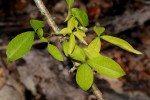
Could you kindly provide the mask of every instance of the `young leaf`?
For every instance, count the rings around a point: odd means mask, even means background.
[[[76,19],[77,17],[77,19],[80,23],[82,26],[88,26],[89,25],[88,18],[88,17],[85,11],[82,10],[77,8],[72,8],[71,11],[72,9],[72,14]]]
[[[98,57],[88,60],[87,63],[95,70],[99,73],[110,78],[118,78],[125,75],[125,73],[118,63],[117,63],[111,59],[107,57],[103,56],[98,56]]]
[[[48,50],[51,55],[56,59],[60,61],[63,61],[63,57],[61,53],[57,47],[51,44],[48,44]]]
[[[98,52],[100,52],[101,45],[100,38],[99,37],[95,38],[88,46],[88,49],[94,50]]]
[[[42,38],[43,37],[43,33],[44,33],[42,28],[39,28],[36,33],[38,34],[39,38]]]
[[[77,32],[73,32],[73,33],[80,41],[86,45],[88,45],[81,34],[81,32],[80,34],[78,30]]]
[[[75,0],[66,0],[69,7],[71,7],[73,5],[74,1]]]
[[[105,28],[103,27],[97,27],[95,25],[93,29],[97,35],[100,36],[105,30]]]
[[[115,45],[118,46],[123,49],[136,54],[143,54],[141,52],[133,48],[129,43],[122,39],[116,37],[105,35],[101,36],[102,39]]]
[[[74,49],[74,50],[70,56],[72,59],[79,61],[85,61],[85,55],[83,50],[84,49],[80,48],[77,44]]]
[[[69,44],[69,49],[68,53],[71,54],[74,49],[76,43],[75,38],[76,37],[72,34],[70,35]]]
[[[65,18],[65,22],[69,20],[71,17],[71,8],[68,9],[68,14],[66,20]]]
[[[44,26],[44,22],[42,21],[37,20],[33,19],[31,21],[30,19],[30,24],[35,31],[40,28],[43,28]]]
[[[76,21],[74,17],[73,17],[71,18],[70,18],[68,22],[67,27],[68,28],[72,31],[74,29],[75,25],[75,21]]]
[[[78,24],[79,24],[77,20],[75,18],[75,28],[78,28]]]
[[[18,35],[13,39],[9,42],[6,52],[7,56],[7,61],[14,61],[20,58],[26,54],[31,48],[33,43],[35,32],[31,31],[27,31],[29,32],[25,32]]]
[[[92,49],[86,48],[83,49],[88,58],[91,59],[95,58],[99,56],[100,56],[99,52],[96,51]]]
[[[86,35],[84,31],[77,29],[77,33],[83,36],[84,37],[86,37]]]
[[[40,39],[44,42],[50,43],[49,42],[46,38],[42,37]]]
[[[76,76],[76,81],[80,88],[84,90],[85,91],[86,91],[92,86],[94,78],[93,77],[93,72],[90,67],[86,64],[81,64],[83,65],[80,65],[77,71]]]
[[[69,28],[62,28],[64,29],[60,30],[58,34],[62,34],[66,35],[67,34],[71,34],[72,32],[73,31]]]
[[[68,54],[69,47],[69,43],[65,41],[63,43],[63,50],[66,56],[70,56]]]

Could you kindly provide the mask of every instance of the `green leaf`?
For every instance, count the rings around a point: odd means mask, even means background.
[[[93,77],[93,72],[90,67],[86,64],[81,64],[83,65],[80,65],[77,71],[76,76],[76,81],[80,88],[84,90],[85,91],[86,91],[92,86],[94,78]]]
[[[74,1],[75,0],[66,0],[69,7],[71,7],[73,5]]]
[[[70,19],[72,14],[71,13],[71,9],[69,7],[68,12],[68,14],[66,20],[65,18],[65,22],[69,20]]]
[[[96,34],[97,32],[98,37],[99,36],[105,31],[105,28],[103,27],[98,27],[94,26],[93,30],[94,30]]]
[[[72,11],[72,15],[76,18],[77,18],[77,19],[80,23],[82,26],[88,26],[89,24],[88,20],[88,16],[87,16],[86,12],[81,9],[76,8],[72,8],[71,11]]]
[[[74,29],[75,25],[76,22],[74,21],[76,21],[74,17],[71,17],[68,22],[67,27],[69,29],[72,31]]]
[[[44,22],[42,21],[37,20],[33,19],[31,21],[30,19],[30,24],[35,31],[40,28],[43,28],[44,26]]]
[[[92,49],[86,48],[83,49],[88,58],[91,59],[95,58],[99,56],[100,56],[99,52],[96,51]]]
[[[83,49],[77,45],[76,45],[74,50],[70,56],[72,59],[79,61],[85,61],[85,55]]]
[[[79,24],[77,20],[75,20],[75,28],[78,28],[78,24]]]
[[[80,61],[85,61],[85,55],[83,49],[81,48],[77,45],[76,45],[72,53],[71,55],[70,53],[70,57],[75,60]],[[64,41],[63,44],[63,50],[66,56],[69,56],[68,52],[69,48],[69,42]]]
[[[72,33],[80,40],[80,41],[86,45],[88,45],[79,31],[75,32]]]
[[[72,34],[70,35],[69,44],[69,49],[68,53],[71,54],[73,51],[76,43],[75,38],[76,37]]]
[[[31,48],[33,43],[35,32],[31,31],[27,31],[29,32],[25,32],[18,35],[9,42],[6,52],[7,56],[7,61],[14,61],[20,58],[26,54]]]
[[[63,50],[66,56],[69,56],[68,52],[69,48],[69,42],[64,41],[63,44]]]
[[[86,37],[86,35],[84,31],[77,29],[77,33],[84,37]]]
[[[60,30],[58,34],[62,34],[66,35],[67,34],[71,34],[72,32],[73,31],[69,28],[62,28],[64,29]]]
[[[125,75],[125,73],[118,63],[117,63],[111,59],[107,57],[103,56],[99,56],[99,57],[94,58],[87,61],[88,64],[95,70],[100,74],[101,74],[110,78],[118,78]]]
[[[136,54],[143,54],[141,52],[133,48],[129,43],[122,39],[116,37],[105,35],[100,37],[102,38],[102,39],[115,45],[118,46],[123,49]]]
[[[63,57],[61,53],[57,47],[51,44],[48,44],[48,50],[51,55],[56,59],[60,61],[63,61]]]
[[[42,28],[39,28],[36,33],[38,34],[39,38],[42,38],[43,37],[43,33],[44,33]]]
[[[95,38],[88,46],[88,49],[94,50],[98,52],[100,52],[101,45],[100,38],[99,37]]]
[[[40,39],[44,42],[50,43],[49,42],[46,38],[42,37]]]

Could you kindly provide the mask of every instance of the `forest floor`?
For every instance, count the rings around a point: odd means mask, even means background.
[[[28,30],[32,30],[29,24],[29,19],[45,19],[40,14],[33,1],[31,0],[22,0],[26,2],[22,2],[21,0],[16,0],[16,2],[9,0],[2,0],[0,3],[0,100],[96,100],[96,98],[93,94],[91,90],[87,92],[82,91],[77,85],[75,81],[75,73],[69,73],[69,70],[72,66],[71,62],[66,58],[65,64],[57,61],[51,57],[46,49],[46,43],[38,43],[34,45],[30,52],[22,58],[14,62],[8,63],[6,61],[6,48],[9,41],[18,34]],[[83,9],[87,12],[89,16],[90,24],[86,40],[89,43],[95,36],[91,28],[96,24],[100,24],[106,28],[105,34],[116,36],[126,40],[137,49],[143,53],[142,55],[135,55],[131,53],[125,51],[106,42],[102,41],[102,46],[101,53],[113,59],[120,64],[127,74],[123,77],[118,79],[111,79],[98,74],[95,75],[95,82],[98,86],[98,87],[102,92],[105,100],[150,100],[150,1],[146,0],[75,0],[75,7],[79,7]],[[62,28],[67,24],[64,21],[67,15],[67,6],[64,0],[44,0],[47,7],[54,17],[54,19],[59,27]],[[47,23],[44,29],[46,33],[52,32]],[[44,36],[47,37],[47,34]]]

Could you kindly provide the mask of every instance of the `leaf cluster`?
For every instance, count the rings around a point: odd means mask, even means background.
[[[44,31],[43,32],[44,23],[43,21],[39,21],[39,20],[32,19],[31,21],[30,19],[30,24],[34,30],[35,31],[30,31],[24,32],[18,35],[9,42],[6,53],[7,55],[7,60],[8,62],[17,60],[18,59],[24,56],[31,48],[34,41],[34,38],[36,34],[37,34],[37,35],[40,39],[48,44],[47,47],[48,50],[51,55],[56,59],[60,61],[63,61],[63,57],[61,53],[58,48],[54,45],[49,43],[47,39],[43,37]]]
[[[110,78],[118,78],[124,76],[125,74],[124,70],[122,69],[120,65],[110,58],[105,56],[101,55],[101,39],[106,41],[123,49],[136,54],[143,54],[137,50],[136,50],[127,42],[126,41],[116,37],[105,35],[101,35],[104,33],[105,29],[104,27],[99,27],[95,26],[94,25],[93,30],[97,35],[89,44],[85,40],[87,28],[86,28],[89,24],[88,17],[85,11],[81,9],[77,8],[72,8],[73,6],[74,0],[66,0],[68,5],[68,15],[65,21],[67,22],[67,26],[59,31],[60,32],[55,34],[57,35],[61,35],[69,38],[64,41],[63,41],[62,45],[65,56],[70,58],[73,61],[80,63],[80,65],[75,67],[78,67],[76,75],[76,81],[80,88],[86,91],[91,87],[94,81],[94,75],[93,71],[94,71],[102,75],[106,76]],[[34,40],[35,34],[42,40],[48,44],[47,47],[49,53],[56,59],[60,61],[63,61],[63,57],[60,51],[56,45],[50,44],[48,40],[47,39],[43,37],[44,32],[42,28],[44,27],[44,23],[43,21],[35,20],[34,19],[30,21],[31,26],[33,27],[34,31],[29,31],[22,33],[18,35],[13,39],[11,41],[8,45],[7,51],[6,52],[8,61],[14,61],[20,58],[26,54],[31,48]],[[77,43],[77,39],[82,43],[86,46],[84,48],[80,47]]]

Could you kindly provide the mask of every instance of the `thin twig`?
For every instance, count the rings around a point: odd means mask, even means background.
[[[77,68],[78,67],[74,66],[69,70],[69,74],[70,73],[74,72]]]
[[[52,28],[56,34],[59,32],[59,28],[58,27],[54,21],[51,15],[45,6],[42,0],[34,0],[34,1],[36,5],[39,9],[39,10],[41,13],[41,14],[45,16],[50,27],[52,27]]]
[[[101,92],[98,88],[96,84],[94,83],[92,86],[92,90],[94,94],[97,98],[97,100],[104,100]]]
[[[59,31],[59,28],[58,27],[54,21],[51,15],[45,6],[42,0],[35,0],[33,1],[37,4],[36,5],[39,9],[41,13],[41,14],[45,16],[50,27],[52,27],[53,31],[54,29],[54,31],[56,35]],[[93,84],[92,87],[93,92],[96,96],[98,100],[104,100],[102,97],[102,93],[100,91],[97,87],[96,84]],[[74,71],[74,68],[73,69]]]

